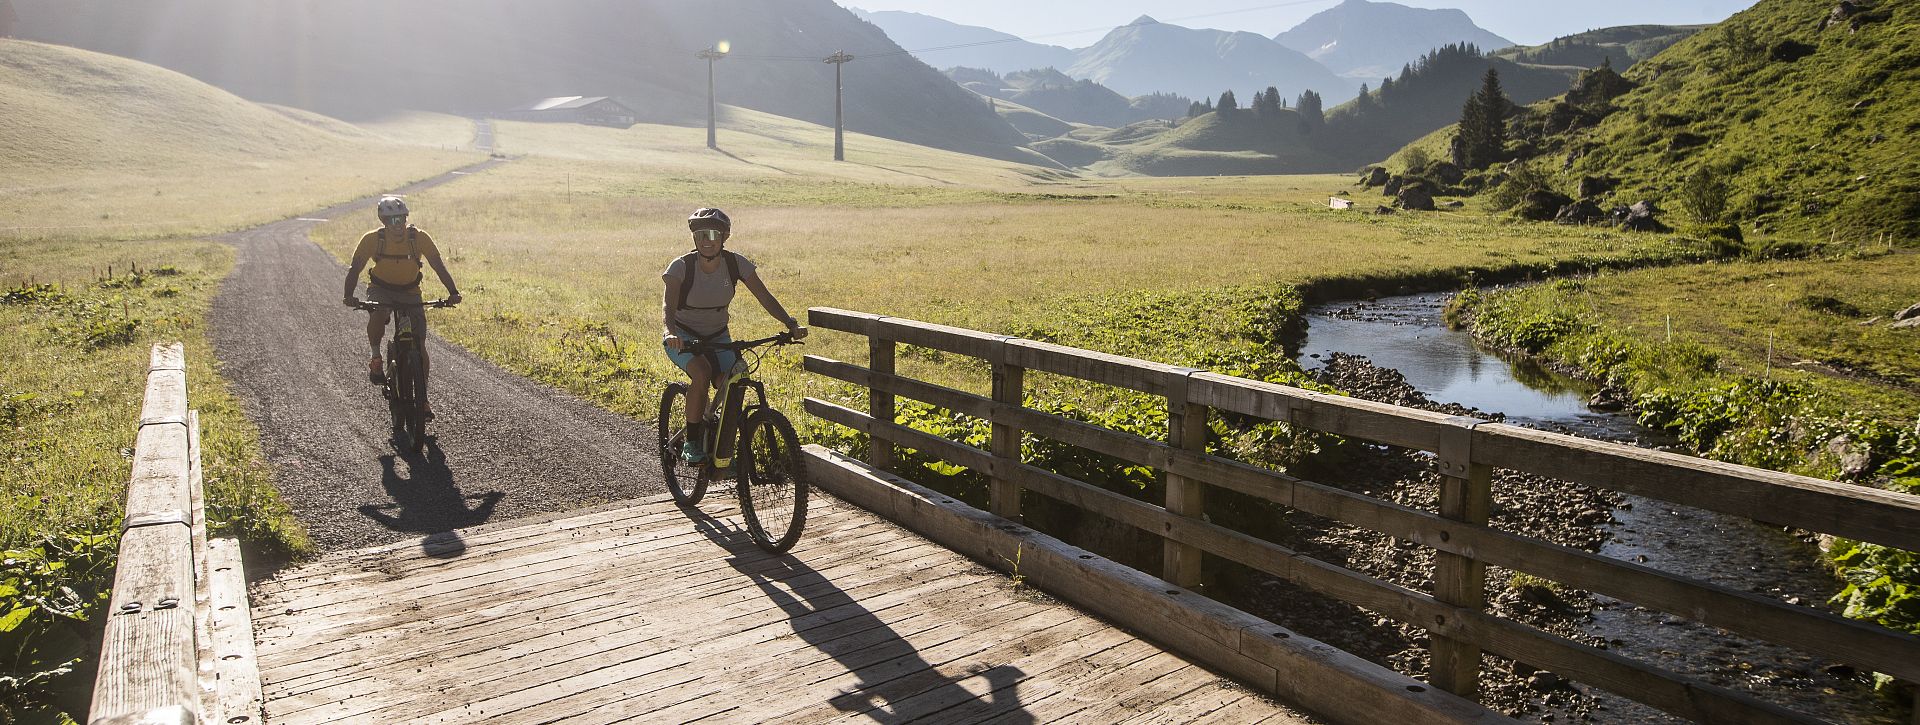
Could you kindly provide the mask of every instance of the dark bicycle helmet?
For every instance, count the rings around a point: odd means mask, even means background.
[[[723,232],[730,233],[731,222],[729,217],[720,209],[703,207],[696,210],[687,218],[689,230],[696,231],[703,229],[717,229]]]

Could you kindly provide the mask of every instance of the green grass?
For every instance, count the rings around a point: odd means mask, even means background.
[[[1187,349],[1241,337],[1245,320],[1220,321],[1229,330],[1195,333],[1192,323],[1288,286],[1330,284],[1343,280],[1451,285],[1474,270],[1524,271],[1570,261],[1593,264],[1669,258],[1686,252],[1660,237],[1541,225],[1491,223],[1480,214],[1428,213],[1378,217],[1326,209],[1327,196],[1352,188],[1343,176],[1063,180],[1018,165],[923,150],[878,164],[866,139],[850,140],[850,164],[825,162],[827,131],[782,122],[758,138],[752,129],[722,126],[721,143],[735,158],[705,150],[702,130],[639,126],[625,131],[559,125],[499,124],[500,145],[526,158],[413,196],[416,221],[441,241],[469,302],[435,322],[441,333],[507,368],[573,391],[618,412],[650,419],[660,384],[680,375],[657,350],[661,269],[688,247],[683,219],[697,205],[723,206],[737,222],[731,247],[761,263],[767,283],[791,310],[828,305],[991,331],[1017,331],[1150,359],[1190,359]],[[841,396],[843,388],[799,371],[794,356],[785,352],[762,371],[791,410],[800,394]],[[984,385],[979,367],[936,355],[908,354],[905,363],[931,379],[971,389]],[[342,257],[370,222],[351,218],[316,227],[315,240]],[[806,351],[841,359],[864,360],[864,345],[843,336],[822,334]],[[744,297],[736,307],[736,337],[771,332],[776,326]],[[1119,336],[1092,333],[1102,327],[1139,329]]]
[[[130,60],[75,49],[0,38],[0,166],[0,241],[135,239],[200,235],[247,227],[333,204],[479,160],[481,155],[438,150],[453,137],[446,120],[400,119],[391,128],[401,141],[312,114],[254,104],[180,74]]]

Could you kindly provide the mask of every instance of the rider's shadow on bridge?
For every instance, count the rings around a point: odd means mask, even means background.
[[[466,546],[455,530],[484,523],[489,520],[498,504],[505,496],[505,492],[491,491],[481,494],[463,495],[456,484],[453,473],[445,464],[445,456],[435,440],[429,438],[425,456],[407,456],[407,475],[401,475],[396,455],[380,455],[383,487],[394,502],[387,504],[365,504],[358,507],[360,512],[388,529],[399,532],[428,534],[421,545],[425,554],[438,558],[455,558],[465,554]]]
[[[903,723],[941,711],[969,710],[968,720],[1027,725],[1036,721],[1019,703],[1017,683],[1025,673],[1010,664],[980,669],[959,676],[943,674],[885,622],[827,578],[790,554],[770,555],[757,547],[743,529],[695,510],[689,511],[698,529],[730,553],[727,563],[752,581],[787,614],[798,636],[861,678],[854,688],[829,699],[839,711],[863,715],[883,724]],[[986,680],[984,699],[961,686],[962,681],[975,678]]]

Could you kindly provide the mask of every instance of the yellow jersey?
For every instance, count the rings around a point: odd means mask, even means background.
[[[399,289],[416,289],[423,276],[423,260],[440,258],[431,236],[425,232],[409,226],[404,234],[389,234],[385,226],[366,233],[359,242],[353,255],[352,264],[359,265],[371,260],[373,264],[369,270],[370,282],[385,287]]]

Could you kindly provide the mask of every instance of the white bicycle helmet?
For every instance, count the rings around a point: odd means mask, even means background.
[[[377,207],[377,214],[383,220],[393,217],[404,217],[409,215],[409,210],[403,199],[397,196],[386,196],[379,201]]]

